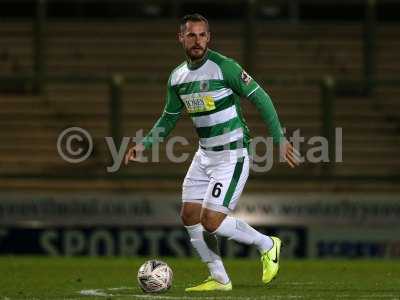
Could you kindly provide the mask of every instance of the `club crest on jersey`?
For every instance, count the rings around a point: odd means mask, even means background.
[[[242,81],[247,85],[251,82],[252,78],[246,71],[242,70],[241,77]]]
[[[216,109],[214,99],[211,95],[203,96],[202,95],[195,93],[197,94],[185,95],[181,95],[181,97],[189,113],[193,113],[209,111]]]
[[[207,80],[203,80],[201,81],[200,82],[200,86],[199,88],[200,92],[205,92],[209,90],[209,81]]]

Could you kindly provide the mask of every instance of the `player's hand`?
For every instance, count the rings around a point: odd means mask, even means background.
[[[286,141],[284,145],[282,147],[282,153],[285,160],[289,165],[292,168],[294,168],[300,164],[300,154],[293,146],[290,142]]]
[[[138,144],[130,148],[129,149],[125,155],[125,159],[124,160],[126,166],[129,162],[130,161],[140,161],[140,159],[145,149],[144,145],[142,144]]]

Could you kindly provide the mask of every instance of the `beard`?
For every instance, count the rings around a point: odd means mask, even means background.
[[[206,50],[207,49],[199,46],[194,46],[186,50],[186,54],[193,62],[193,60],[197,60],[203,57],[205,53]]]

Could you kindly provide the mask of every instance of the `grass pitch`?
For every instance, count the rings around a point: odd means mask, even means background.
[[[269,300],[278,299],[383,299],[400,300],[400,261],[332,261],[282,261],[279,276],[268,286],[261,284],[261,263],[256,260],[225,260],[226,268],[230,275],[233,285],[233,292],[185,293],[184,288],[200,282],[207,277],[207,269],[198,259],[188,259],[162,258],[170,265],[174,272],[174,281],[171,290],[162,294],[144,294],[139,288],[136,282],[136,274],[139,267],[146,259],[142,258],[54,258],[32,257],[0,257],[0,300],[27,299],[101,299],[105,300],[124,299],[238,299],[242,300],[261,299]]]

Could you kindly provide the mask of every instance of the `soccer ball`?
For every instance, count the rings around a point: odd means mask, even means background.
[[[152,293],[165,292],[171,287],[173,278],[173,273],[171,269],[165,262],[157,260],[148,260],[139,268],[138,272],[137,277],[139,285],[142,290],[147,293]]]

